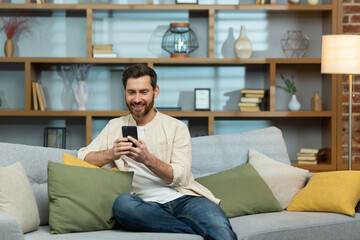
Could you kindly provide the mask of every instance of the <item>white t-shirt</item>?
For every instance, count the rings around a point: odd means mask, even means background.
[[[143,164],[135,161],[125,156],[127,162],[129,166],[129,171],[133,171],[134,173],[133,181],[132,185],[132,189],[134,193],[145,201],[154,201],[162,204],[173,200],[182,196],[182,194],[171,188],[167,186],[167,185],[163,180],[158,177]],[[138,138],[143,140],[146,144],[146,138],[145,133],[144,126],[138,126],[137,128],[138,134]]]

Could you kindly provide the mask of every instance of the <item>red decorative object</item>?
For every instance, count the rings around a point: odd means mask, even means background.
[[[29,18],[21,17],[9,17],[6,19],[3,17],[0,18],[3,24],[2,30],[4,30],[8,40],[9,40],[13,38],[15,34],[25,32],[31,33],[29,26],[30,22],[30,19]]]

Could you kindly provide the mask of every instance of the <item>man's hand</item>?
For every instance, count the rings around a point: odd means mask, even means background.
[[[114,148],[110,149],[110,158],[114,160],[119,159],[122,155],[126,155],[129,154],[132,146],[132,143],[126,138],[119,138],[114,141],[113,147]]]
[[[173,179],[173,169],[171,165],[167,164],[154,156],[149,152],[146,145],[144,141],[140,139],[138,140],[130,136],[128,136],[130,146],[129,152],[126,156],[140,163],[142,163],[150,170],[156,175],[163,180],[168,184],[172,183]],[[132,143],[130,143],[133,142],[136,146],[136,148],[132,147],[131,148]]]
[[[133,142],[136,146],[136,148],[132,148],[128,149],[128,153],[124,154],[128,157],[131,158],[136,161],[140,163],[142,163],[146,165],[151,159],[153,157],[148,150],[146,145],[144,141],[140,139],[138,140],[130,136],[126,137],[130,140],[128,143],[129,143],[131,147],[132,143],[130,142]]]

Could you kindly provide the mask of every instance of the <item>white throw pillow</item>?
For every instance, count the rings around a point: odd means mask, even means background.
[[[27,176],[22,164],[19,162],[7,167],[0,167],[0,212],[16,220],[22,229],[23,233],[26,233],[38,229],[40,222],[39,214],[37,205],[34,194]]]
[[[286,209],[295,195],[303,188],[307,177],[308,171],[303,169],[298,168],[282,163],[276,161],[250,148],[249,153],[249,163],[256,169],[259,174],[267,184],[278,201],[283,209]]]

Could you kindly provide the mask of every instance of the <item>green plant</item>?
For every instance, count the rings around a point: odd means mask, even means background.
[[[284,81],[285,85],[286,86],[280,86],[278,85],[277,87],[291,94],[295,94],[297,90],[296,91],[296,87],[295,84],[293,80],[294,78],[294,74],[291,74],[291,81],[289,78],[285,78],[283,74],[280,74],[281,79]]]
[[[72,64],[71,67],[74,75],[77,81],[85,81],[92,66],[96,65],[91,63],[89,64]]]

